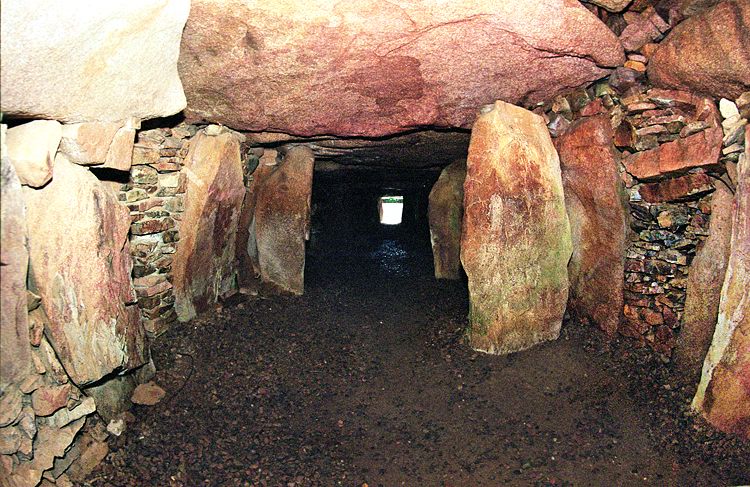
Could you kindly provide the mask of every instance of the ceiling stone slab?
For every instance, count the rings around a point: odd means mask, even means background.
[[[358,139],[332,139],[313,142],[305,144],[313,151],[316,161],[330,161],[345,165],[364,165],[378,167],[419,168],[442,167],[467,156],[470,136],[469,131],[457,132],[420,131],[383,139],[368,140]]]
[[[282,132],[299,135],[382,136],[422,127],[469,127],[475,118],[478,107],[498,99],[527,106],[609,74],[608,69],[624,62],[622,47],[613,33],[576,0],[462,0],[452,1],[360,0],[336,2],[325,0],[194,0],[183,37],[179,66],[188,101],[187,117],[224,124],[238,130]]]
[[[186,100],[177,71],[177,62],[181,35],[190,7],[190,0],[130,0],[126,2],[78,0],[3,0],[0,21],[2,61],[0,65],[0,109],[7,115],[28,118],[44,118],[70,122],[99,121],[119,121],[132,117],[147,119],[172,115],[184,109]]]

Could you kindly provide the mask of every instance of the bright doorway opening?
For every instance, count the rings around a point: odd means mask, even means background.
[[[397,225],[402,222],[403,206],[403,196],[382,196],[379,200],[379,209],[380,223],[384,225]]]

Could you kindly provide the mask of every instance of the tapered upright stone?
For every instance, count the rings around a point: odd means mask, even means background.
[[[149,355],[131,278],[132,262],[127,242],[130,225],[129,210],[117,200],[117,194],[110,184],[97,179],[88,169],[72,163],[64,155],[57,153],[52,181],[41,189],[24,188],[28,224],[31,274],[49,321],[44,331],[68,374],[78,386],[94,382],[109,374],[135,368],[147,362]]]
[[[737,434],[750,439],[750,281],[748,277],[750,273],[750,144],[747,144],[744,156],[738,164],[738,181],[735,194],[730,251],[719,307],[718,319],[712,342],[703,365],[702,377],[692,404],[713,425],[723,431]],[[750,139],[750,127],[746,127],[746,141]]]
[[[20,180],[8,156],[5,144],[6,126],[0,124],[0,184],[2,188],[0,195],[0,374],[0,390],[5,391],[10,384],[20,382],[28,373],[32,364],[28,322],[26,282],[29,257],[28,253],[25,208]]]
[[[689,269],[684,313],[675,353],[675,364],[692,379],[697,379],[700,375],[704,359],[711,343],[717,320],[722,289],[729,257],[733,215],[734,194],[725,184],[717,184],[711,200],[711,211],[709,235],[697,251]]]
[[[304,292],[305,241],[309,238],[310,220],[310,211],[314,157],[311,150],[301,145],[288,150],[280,164],[268,175],[259,188],[255,212],[255,227],[261,279],[264,283],[270,283],[282,291],[298,295]]]
[[[461,274],[460,249],[461,230],[463,217],[463,186],[466,175],[466,160],[458,160],[444,168],[430,193],[429,198],[428,214],[435,275],[436,279],[459,279]]]
[[[470,308],[468,339],[472,348],[490,353],[502,354],[523,350],[544,341],[558,338],[568,296],[568,277],[567,266],[571,253],[571,233],[565,206],[559,159],[543,119],[524,109],[499,101],[485,109],[474,124],[467,162],[467,175],[464,187],[464,215],[461,245],[461,260],[468,277]]]
[[[613,131],[607,114],[577,120],[556,142],[560,157],[566,204],[571,226],[573,253],[568,266],[570,281],[570,309],[578,318],[591,320],[610,337],[617,332],[623,307],[624,263],[627,227],[618,171],[618,157],[613,145]]]
[[[242,172],[240,151],[241,135],[221,128],[219,135],[210,135],[205,131],[198,133],[191,142],[190,150],[185,163],[185,171],[188,176],[185,197],[185,210],[180,227],[180,236],[173,262],[173,281],[175,296],[175,306],[179,319],[185,321],[208,309],[221,295],[235,288],[237,271],[235,246],[238,226],[245,191]]]

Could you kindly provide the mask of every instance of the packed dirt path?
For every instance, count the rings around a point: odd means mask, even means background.
[[[694,419],[683,417],[689,395],[647,381],[664,381],[663,366],[643,352],[605,348],[591,328],[567,324],[560,339],[522,353],[499,357],[473,352],[462,343],[468,304],[465,282],[439,282],[433,279],[428,239],[403,236],[398,230],[384,227],[368,239],[348,234],[316,242],[308,258],[305,296],[296,297],[251,297],[173,329],[153,344],[158,373],[156,379],[169,393],[158,406],[134,408],[135,420],[117,441],[106,461],[92,474],[90,485],[161,485],[373,486],[618,485],[737,485],[750,480],[750,460],[733,439],[700,430]],[[635,366],[643,373],[628,373]]]

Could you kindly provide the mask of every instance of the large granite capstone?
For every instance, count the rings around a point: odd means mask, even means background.
[[[422,127],[471,127],[477,107],[497,99],[529,106],[567,90],[606,76],[612,68],[625,62],[619,39],[594,15],[575,0],[547,0],[541,3],[512,0],[458,0],[436,3],[430,0],[374,2],[369,1],[335,2],[324,0],[194,0],[183,36],[179,65],[188,101],[187,117],[221,123],[236,129],[307,135],[323,134],[380,136]]]

